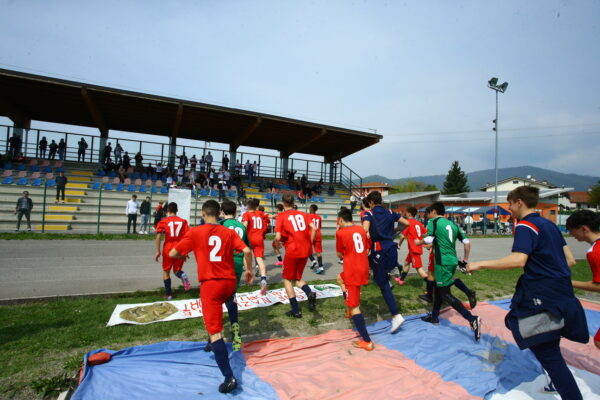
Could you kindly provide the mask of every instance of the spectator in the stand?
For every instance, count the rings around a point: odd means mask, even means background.
[[[179,163],[184,169],[186,168],[188,163],[188,159],[184,151],[180,157],[179,158]]]
[[[17,157],[16,156],[16,161],[19,163],[25,163],[26,161],[26,159],[23,153],[21,151]]]
[[[197,160],[195,153],[191,158],[190,161],[190,168],[193,172],[194,171],[196,170]]]
[[[48,142],[45,136],[40,140],[38,147],[39,149],[39,157],[41,158],[45,158],[46,154],[46,150],[48,145]]]
[[[157,177],[158,180],[162,180],[163,172],[163,168],[162,163],[159,162],[156,167],[156,171]]]
[[[131,166],[131,159],[127,151],[125,151],[122,162],[123,166],[126,170],[127,171]]]
[[[16,159],[17,156],[20,152],[22,143],[22,139],[15,133],[12,134],[14,135],[9,138],[9,152],[12,159]]]
[[[152,167],[152,163],[148,163],[148,165],[146,169],[146,173],[148,177],[151,177],[154,173],[154,168]]]
[[[167,187],[171,187],[173,185],[174,179],[173,181],[173,177],[170,173],[167,177],[166,182]]]
[[[247,178],[250,179],[250,173],[251,165],[249,160],[247,160],[244,166],[244,171]]]
[[[254,161],[254,162],[252,165],[251,171],[253,179],[255,179],[259,174],[259,169],[260,165],[256,162],[258,161]]]
[[[135,160],[136,167],[138,167],[142,166],[143,158],[143,157],[140,152],[137,152],[134,158]]]
[[[199,162],[199,168],[201,172],[205,172],[206,170],[206,160],[203,154]]]
[[[226,153],[225,153],[222,160],[222,167],[224,171],[227,171],[229,167],[229,163],[230,161]]]
[[[119,181],[120,183],[124,183],[124,181],[126,178],[126,171],[123,165],[120,165],[118,169],[118,175]]]
[[[84,138],[82,137],[80,141],[78,143],[78,162],[85,162],[85,154],[86,150],[88,147],[88,145]]]
[[[228,187],[230,186],[230,177],[231,179],[230,172],[228,170],[224,170],[223,173],[223,179]]]
[[[333,197],[335,193],[335,189],[333,185],[333,184],[330,184],[329,188],[328,189],[328,196],[332,197],[332,195]]]
[[[102,157],[104,165],[105,164],[107,164],[110,158],[112,150],[112,146],[110,141],[105,147],[103,151],[103,157]]]
[[[66,150],[66,142],[63,140],[65,139],[61,139],[58,145],[58,150],[59,160],[65,160]]]
[[[0,151],[0,169],[4,169],[4,157],[2,153]]]
[[[295,178],[296,170],[292,169],[288,171],[288,175],[287,179],[288,181],[288,185],[290,188],[294,188],[294,184]]]
[[[238,158],[236,161],[235,168],[235,172],[240,175],[242,175],[241,174],[243,167],[242,163],[241,163]]]
[[[182,176],[183,177],[185,170],[183,166],[184,165],[180,165],[178,169],[177,170],[177,174],[178,180],[181,180]]]
[[[58,146],[55,141],[56,140],[52,140],[49,146],[49,159],[54,160],[55,158],[58,147]]]
[[[127,202],[126,209],[126,214],[128,218],[127,227],[127,234],[131,234],[131,225],[133,225],[133,233],[136,234],[137,215],[139,208],[139,204],[137,201],[137,196],[134,194],[131,199]]]
[[[350,197],[350,210],[352,214],[353,214],[357,204],[357,200],[356,196],[352,193]]]
[[[150,217],[150,207],[151,209],[150,197],[146,197],[144,201],[141,203],[140,208],[141,221],[139,234],[148,234]]]
[[[209,184],[211,189],[214,188],[214,187],[216,183],[216,174],[214,169],[210,167],[208,176]]]
[[[115,163],[117,164],[121,164],[123,161],[122,157],[123,149],[120,144],[121,143],[117,143],[115,147],[114,152]]]
[[[207,170],[210,170],[212,166],[213,161],[213,157],[210,151],[209,151],[205,158],[206,166]]]
[[[55,202],[59,202],[59,196],[62,203],[64,203],[65,199],[65,190],[67,182],[68,181],[66,175],[65,177],[64,172],[63,170],[57,178],[56,176],[56,198]]]
[[[29,196],[29,192],[24,190],[23,196],[18,199],[14,212],[17,216],[16,232],[20,231],[20,227],[21,221],[23,216],[25,216],[27,221],[27,230],[31,232],[31,227],[30,214],[33,207],[33,203]]]

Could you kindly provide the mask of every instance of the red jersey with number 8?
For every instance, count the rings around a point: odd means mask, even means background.
[[[369,264],[367,252],[368,249],[366,232],[362,226],[353,225],[340,228],[336,233],[336,251],[343,254],[343,269],[342,278],[346,285],[358,286],[368,284],[369,272]]]
[[[165,240],[164,245],[162,249],[171,248],[182,239],[189,229],[189,226],[186,220],[177,216],[169,216],[159,221],[156,228],[156,233],[165,233]]]
[[[275,231],[280,233],[286,250],[286,257],[298,258],[307,257],[312,253],[311,233],[310,224],[311,222],[306,213],[295,210],[288,210],[277,215],[276,222]]]
[[[199,282],[215,279],[236,279],[234,267],[233,250],[243,251],[247,246],[240,238],[236,232],[219,224],[206,224],[190,229],[174,248],[182,255],[186,255],[193,250],[196,259],[197,265],[198,278]]]

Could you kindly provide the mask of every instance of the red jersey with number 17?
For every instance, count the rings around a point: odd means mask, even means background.
[[[233,250],[243,251],[247,246],[240,238],[235,230],[229,229],[219,224],[206,224],[190,229],[174,248],[182,255],[186,255],[193,250],[196,259],[198,278],[199,282],[215,279],[236,279],[234,267]]]
[[[369,272],[369,265],[367,253],[367,239],[366,232],[362,226],[356,225],[341,227],[336,233],[336,251],[343,254],[343,271],[342,278],[346,285],[358,286],[368,284]]]
[[[186,220],[177,216],[169,216],[159,221],[156,228],[156,233],[165,233],[165,240],[163,248],[173,247],[177,243],[182,239],[189,229],[189,226]]]
[[[423,249],[422,244],[418,246],[414,244],[415,239],[421,240],[427,231],[423,224],[417,220],[413,218],[408,218],[409,224],[402,232],[406,239],[408,244],[409,252],[415,254],[423,254]]]
[[[307,257],[312,253],[311,232],[310,226],[311,222],[306,213],[295,210],[288,210],[277,215],[276,222],[275,231],[280,233],[286,250],[286,256],[294,258],[300,258]]]

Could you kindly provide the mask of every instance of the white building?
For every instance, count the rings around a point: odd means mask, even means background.
[[[539,180],[534,177],[528,176],[527,178],[517,177],[512,177],[502,180],[498,182],[498,191],[504,191],[508,192],[518,187],[526,185],[536,187],[541,190],[546,189],[553,189],[558,187],[552,184],[545,180]],[[494,192],[495,187],[496,186],[492,183],[480,188],[480,190],[486,192]]]

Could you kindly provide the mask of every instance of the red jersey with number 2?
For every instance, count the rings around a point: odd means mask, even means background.
[[[169,216],[159,221],[157,225],[156,232],[165,234],[165,239],[163,247],[163,253],[164,249],[171,248],[176,244],[182,239],[189,229],[189,226],[186,220],[177,216]]]
[[[275,231],[280,233],[286,250],[286,257],[298,258],[307,257],[312,253],[311,233],[310,224],[311,222],[306,213],[295,210],[288,210],[277,215]]]
[[[199,283],[213,279],[236,279],[234,267],[233,250],[243,251],[247,246],[240,238],[236,232],[219,224],[206,224],[190,229],[175,247],[181,255],[186,255],[193,250],[196,260]]]
[[[342,278],[346,285],[358,286],[368,284],[369,272],[369,265],[367,251],[368,250],[366,233],[363,227],[358,225],[347,226],[340,228],[336,233],[336,251],[343,254],[343,271]]]

